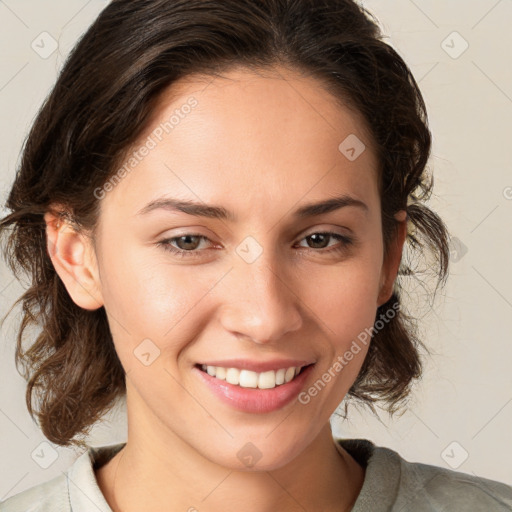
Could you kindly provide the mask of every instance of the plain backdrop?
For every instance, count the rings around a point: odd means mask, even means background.
[[[425,360],[425,376],[414,388],[407,411],[391,420],[382,410],[379,421],[366,411],[351,407],[348,421],[332,418],[333,430],[336,436],[369,438],[377,444],[395,449],[406,459],[432,464],[512,484],[512,331],[512,176],[510,152],[512,129],[512,30],[512,2],[504,0],[451,0],[447,2],[422,0],[374,0],[361,3],[377,16],[390,44],[400,53],[413,72],[426,101],[433,138],[433,150],[430,165],[435,177],[434,195],[429,204],[447,222],[452,238],[452,265],[448,283],[433,305],[427,305],[417,281],[403,283],[410,295],[410,310],[421,315],[420,331],[424,342],[435,352],[433,357]],[[68,52],[108,2],[100,0],[0,0],[0,199],[3,206],[19,160],[20,148],[37,111],[50,90]],[[10,316],[0,335],[0,500],[55,476],[68,467],[79,454],[78,450],[51,445],[30,417],[25,404],[25,384],[14,366],[15,330],[20,314]],[[89,444],[97,446],[126,440],[125,410],[123,403],[91,432]],[[4,314],[23,290],[2,262],[0,266],[0,314]],[[53,38],[57,47],[51,55],[42,55],[35,43],[45,37],[45,51],[50,51]],[[35,453],[55,454],[42,465]]]

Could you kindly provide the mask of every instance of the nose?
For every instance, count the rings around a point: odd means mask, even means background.
[[[249,264],[243,261],[239,261],[227,277],[230,281],[224,283],[225,303],[222,308],[221,323],[224,329],[239,337],[246,337],[259,344],[271,343],[282,339],[285,335],[301,328],[303,322],[301,314],[300,299],[294,290],[292,281],[282,267],[272,263],[262,255],[256,261]]]

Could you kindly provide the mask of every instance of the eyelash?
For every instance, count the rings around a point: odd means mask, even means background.
[[[202,239],[208,240],[207,237],[199,234],[189,233],[185,233],[185,234],[175,237],[162,240],[156,244],[165,250],[180,258],[192,258],[199,257],[202,251],[197,249],[188,251],[174,248],[170,243],[180,238],[188,236],[194,237],[198,237]],[[323,249],[303,248],[309,251],[318,252],[323,254],[340,253],[345,251],[355,242],[352,238],[332,232],[313,232],[301,239],[301,241],[314,235],[326,235],[336,239],[342,242],[342,245],[337,245],[328,249]]]

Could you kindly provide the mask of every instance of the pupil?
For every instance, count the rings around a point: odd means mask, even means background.
[[[322,234],[315,234],[311,235],[307,238],[313,239],[313,243],[315,243],[315,239],[317,239],[319,237],[324,238],[324,243],[327,238],[327,236]],[[325,245],[322,245],[322,247],[325,247]]]
[[[197,236],[193,235],[184,235],[178,238],[178,242],[182,240],[189,240],[195,238],[197,238]],[[194,249],[196,245],[197,247],[197,242],[194,244],[193,242],[187,241],[189,242],[185,242],[185,244],[189,244],[192,243],[193,247],[185,247],[185,249]]]

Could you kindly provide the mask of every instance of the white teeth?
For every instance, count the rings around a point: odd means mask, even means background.
[[[286,370],[284,369],[279,369],[276,373],[276,377],[275,381],[276,385],[280,385],[284,383],[285,381],[285,376]]]
[[[257,387],[261,389],[270,389],[275,387],[277,383],[276,371],[267,371],[259,374],[258,382]]]
[[[259,373],[244,369],[240,370],[236,368],[228,368],[202,365],[202,369],[207,372],[210,376],[223,380],[231,384],[247,388],[271,389],[279,385],[290,382],[300,371],[302,367],[293,367],[280,369],[276,371],[271,370]]]
[[[240,380],[240,372],[238,369],[234,368],[228,368],[226,371],[226,381],[231,384],[236,385],[238,385]]]
[[[225,380],[226,378],[226,368],[221,367],[217,367],[215,372],[214,375],[215,376],[220,379]]]
[[[285,377],[285,382],[287,383],[292,380],[295,375],[295,367],[291,367],[286,370]]]
[[[241,387],[254,388],[258,387],[258,373],[244,369],[240,371],[239,376],[239,384]]]

